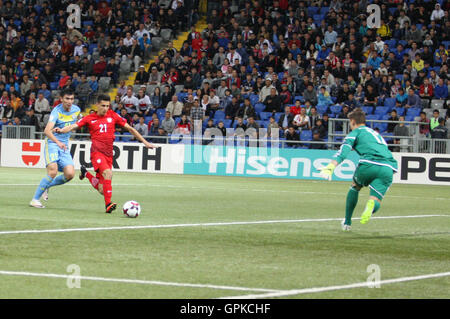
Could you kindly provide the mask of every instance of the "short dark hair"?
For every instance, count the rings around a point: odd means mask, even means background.
[[[67,88],[63,90],[62,89],[61,96],[62,97],[64,97],[66,95],[74,95],[74,91],[72,89],[68,88]]]
[[[106,101],[110,101],[110,96],[105,94],[100,94],[99,96],[98,94],[97,102]]]
[[[348,114],[348,117],[351,121],[351,119],[355,120],[356,124],[364,124],[366,121],[366,115],[362,109],[358,108],[356,108],[356,109]]]

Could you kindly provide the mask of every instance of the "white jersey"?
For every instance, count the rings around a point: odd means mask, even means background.
[[[139,104],[139,100],[133,95],[134,96],[129,97],[126,95],[122,97],[121,101],[124,105],[128,112],[133,111],[135,112],[136,111]]]
[[[138,104],[139,110],[144,111],[148,109],[151,105],[151,103],[150,98],[146,95],[143,96],[145,97],[138,99]]]

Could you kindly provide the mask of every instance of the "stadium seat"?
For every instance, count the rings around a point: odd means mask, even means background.
[[[405,115],[405,120],[408,121],[414,121],[415,120],[415,116],[407,115],[406,117]]]
[[[369,120],[380,120],[381,116],[377,114],[370,114],[366,116],[366,119]]]
[[[265,123],[268,121],[256,120],[256,124],[257,122],[259,124],[261,128],[265,128],[265,126],[266,128]]]
[[[310,130],[302,130],[300,134],[300,140],[303,141],[308,141],[312,140],[312,131]]]
[[[404,115],[405,111],[405,109],[401,107],[395,107],[392,109],[397,111],[397,115],[400,116]]]
[[[409,108],[406,113],[407,116],[411,116],[415,117],[420,115],[421,109],[419,108]]]
[[[376,123],[376,126],[373,127],[378,127],[380,131],[380,133],[382,133],[386,132],[388,124],[386,123]]]
[[[256,105],[257,102],[258,104],[259,100],[259,96],[255,94],[251,94],[253,95],[250,95],[250,101],[253,106]]]
[[[280,118],[283,113],[281,112],[276,112],[274,118],[275,116],[275,121],[278,122]]]
[[[260,115],[261,120],[264,121],[268,120],[272,115],[272,113],[270,112],[261,112]]]
[[[385,106],[377,106],[375,109],[374,114],[383,115],[388,113],[389,111],[389,107]]]
[[[159,119],[160,118],[164,118],[165,116],[166,109],[157,109],[156,113]]]
[[[219,110],[217,111],[216,111],[214,115],[214,119],[220,120],[224,120],[225,118],[225,112],[220,110]]]
[[[434,109],[439,109],[443,108],[444,102],[444,100],[434,99],[431,102],[431,108]]]
[[[123,142],[127,142],[131,141],[132,137],[131,133],[127,132],[121,134],[125,136],[122,136],[122,140]]]
[[[231,126],[231,124],[233,120],[231,119],[224,119],[223,122],[224,122],[224,126],[227,128],[230,128]]]
[[[384,120],[390,120],[388,119],[392,116],[389,114],[384,114],[386,115],[382,115],[381,119]]]
[[[153,37],[152,40],[152,51],[156,51],[156,52],[160,50],[161,46],[162,38],[160,37]]]
[[[342,106],[340,105],[332,105],[334,106],[330,106],[330,108],[331,112],[335,114],[339,114],[342,110]]]
[[[109,90],[111,79],[110,77],[100,77],[100,78],[98,82],[99,88],[99,92],[105,92]]]
[[[172,30],[170,29],[161,29],[160,34],[164,42],[165,41],[167,42],[170,41],[172,34]]]
[[[263,112],[266,106],[264,104],[260,103],[256,103],[254,106],[255,110],[258,114],[261,112]]]
[[[303,96],[298,95],[300,96],[295,96],[294,101],[295,102],[298,100],[300,100],[302,103],[304,100]]]
[[[318,113],[323,114],[327,112],[328,108],[328,106],[318,105],[317,105],[317,109]]]
[[[367,114],[372,114],[373,110],[373,107],[371,106],[362,106],[361,109]]]
[[[312,16],[318,13],[320,9],[319,7],[311,6],[307,8],[307,10],[308,16]]]
[[[396,103],[396,99],[394,98],[386,98],[384,102],[384,105],[389,108],[389,112],[390,111],[395,107]]]
[[[57,82],[50,82],[50,90],[54,90],[58,89],[58,87],[59,83]]]

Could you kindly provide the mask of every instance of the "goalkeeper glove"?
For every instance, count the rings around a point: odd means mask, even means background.
[[[327,166],[320,169],[320,175],[324,178],[330,181],[331,181],[333,173],[336,167],[333,163],[329,163]]]

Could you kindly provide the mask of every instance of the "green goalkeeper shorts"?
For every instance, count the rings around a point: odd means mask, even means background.
[[[356,169],[355,173],[353,177],[353,181],[360,187],[370,187],[370,195],[382,200],[392,183],[393,179],[393,171],[390,167],[377,165],[366,163],[360,163]]]

